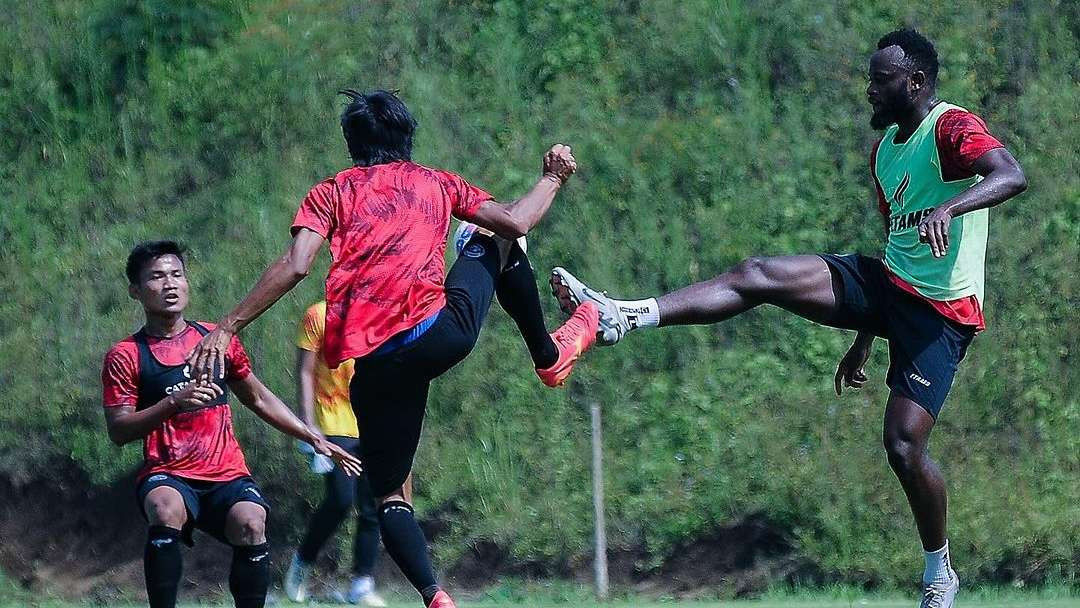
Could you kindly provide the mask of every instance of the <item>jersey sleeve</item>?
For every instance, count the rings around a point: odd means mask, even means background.
[[[450,200],[452,215],[457,218],[467,220],[471,219],[482,204],[493,199],[492,195],[482,189],[471,184],[456,174],[445,171],[439,171],[439,178],[443,188]]]
[[[124,344],[119,344],[108,351],[105,357],[102,372],[102,380],[103,394],[102,403],[105,408],[125,406],[136,406],[138,399],[138,363],[136,354],[129,349],[123,348]]]
[[[336,227],[335,203],[336,197],[336,187],[332,178],[315,185],[304,198],[294,218],[291,231],[294,236],[301,228],[306,228],[315,232],[329,240]]]
[[[321,314],[320,307],[316,304],[308,308],[298,327],[296,341],[296,346],[303,350],[311,352],[319,352],[322,341],[325,323],[324,315]]]
[[[236,381],[244,379],[252,373],[250,359],[241,343],[237,337],[233,336],[226,354],[226,381]]]
[[[1004,147],[999,140],[990,134],[984,121],[973,113],[958,109],[951,109],[942,114],[936,126],[935,135],[941,165],[942,177],[947,181],[969,178],[975,174],[971,169],[977,159],[990,150]]]

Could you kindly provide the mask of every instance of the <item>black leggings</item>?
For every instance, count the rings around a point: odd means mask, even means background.
[[[410,471],[420,438],[430,382],[464,359],[474,346],[493,298],[500,262],[497,246],[490,237],[474,236],[466,250],[452,266],[445,281],[446,303],[434,324],[418,339],[390,353],[367,356],[356,360],[354,376],[350,388],[351,402],[357,419],[362,447],[362,458],[372,491],[377,498],[389,495],[403,485]]]
[[[374,497],[366,475],[350,477],[336,463],[333,470],[325,475],[326,491],[322,502],[311,518],[307,532],[298,550],[298,556],[304,563],[313,564],[327,541],[334,533],[355,504],[357,515],[356,535],[353,547],[353,576],[372,576],[378,550],[379,528]],[[361,453],[359,439],[340,436],[329,436],[328,440],[359,457]]]

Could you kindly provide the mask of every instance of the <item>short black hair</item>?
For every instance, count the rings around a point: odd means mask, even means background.
[[[923,71],[926,75],[929,83],[935,84],[939,68],[938,56],[933,43],[915,29],[911,28],[904,28],[889,33],[880,38],[877,45],[878,50],[884,49],[894,45],[898,46],[903,50],[906,60],[910,62],[913,69]]]
[[[186,249],[183,245],[171,240],[160,240],[158,241],[149,241],[140,243],[133,248],[128,257],[126,267],[126,274],[130,284],[135,285],[139,284],[140,275],[143,268],[157,258],[166,255],[175,255],[186,268],[184,257]]]
[[[350,88],[338,92],[351,98],[341,115],[341,128],[353,161],[357,166],[369,166],[396,161],[411,159],[412,140],[417,124],[404,103],[392,92],[378,89],[364,94]]]

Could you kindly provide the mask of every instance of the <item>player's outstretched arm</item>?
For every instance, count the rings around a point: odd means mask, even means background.
[[[498,235],[509,240],[514,240],[528,233],[545,215],[562,185],[576,170],[576,161],[572,155],[570,146],[556,144],[544,155],[542,176],[528,193],[513,203],[504,205],[493,201],[484,202],[469,221],[494,232]]]
[[[216,328],[203,337],[187,357],[194,377],[204,379],[210,378],[215,365],[224,375],[225,365],[225,356],[232,338],[244,327],[260,315],[307,276],[317,254],[325,239],[322,235],[302,227],[297,232],[285,253],[268,267],[256,284],[236,308],[221,320]]]
[[[105,409],[106,424],[109,437],[116,445],[124,445],[129,442],[141,439],[158,427],[167,419],[179,411],[201,407],[222,395],[222,389],[216,384],[192,383],[183,389],[167,396],[154,405],[139,411],[133,406],[110,407]]]
[[[241,380],[230,381],[229,386],[243,404],[272,426],[284,433],[311,444],[318,452],[335,460],[348,474],[353,475],[361,473],[363,469],[359,460],[339,447],[327,441],[323,435],[297,418],[288,407],[252,373]]]
[[[1025,191],[1027,187],[1026,177],[1016,159],[1005,148],[997,148],[988,151],[978,158],[972,166],[972,171],[984,178],[976,184],[960,193],[940,206],[920,222],[918,229],[921,241],[928,243],[934,256],[941,257],[945,256],[949,247],[949,232],[951,220],[958,216],[972,211],[993,207]]]

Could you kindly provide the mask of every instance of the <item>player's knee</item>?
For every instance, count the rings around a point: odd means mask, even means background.
[[[750,257],[745,259],[734,267],[731,272],[736,287],[748,290],[755,290],[764,289],[768,287],[770,283],[769,274],[769,259],[762,257]]]
[[[187,514],[183,500],[177,497],[168,497],[152,496],[147,498],[145,508],[149,525],[158,525],[178,529],[182,528],[186,522]]]
[[[227,534],[228,540],[235,545],[253,545],[265,542],[265,511],[260,508],[255,509],[244,509],[240,510],[234,509],[230,514],[230,519]]]
[[[896,471],[904,471],[912,469],[923,455],[923,448],[913,440],[901,434],[891,433],[886,433],[883,442],[890,466]]]
[[[259,544],[265,541],[265,518],[252,516],[245,519],[239,522],[240,541],[244,544]]]

